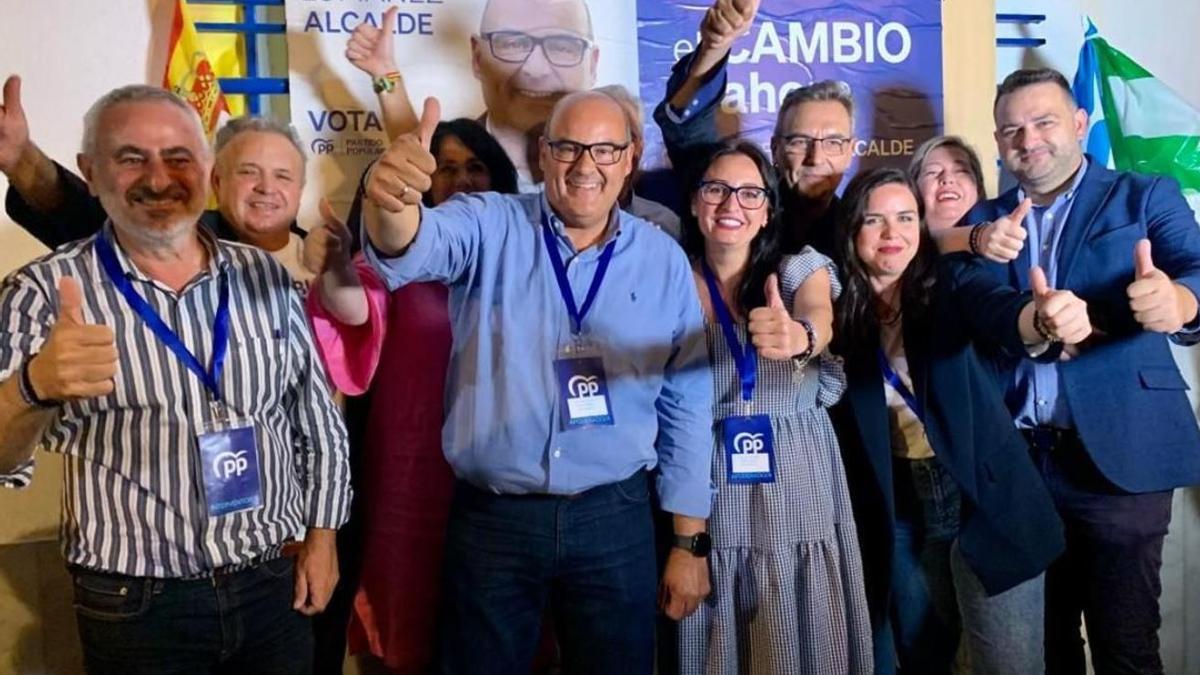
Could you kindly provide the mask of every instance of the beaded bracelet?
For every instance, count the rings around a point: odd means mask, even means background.
[[[1033,327],[1040,337],[1047,342],[1051,343],[1055,343],[1060,341],[1049,329],[1046,325],[1040,313],[1035,310],[1033,320]]]
[[[815,329],[810,321],[804,318],[798,318],[794,320],[801,325],[805,330],[807,338],[807,347],[799,354],[793,355],[792,359],[797,369],[802,372],[813,355],[817,338]]]
[[[974,225],[971,230],[969,236],[969,249],[972,254],[977,256],[981,254],[979,247],[980,242],[983,232],[983,228],[991,223],[985,222]]]

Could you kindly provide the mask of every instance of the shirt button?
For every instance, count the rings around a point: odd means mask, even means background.
[[[1035,403],[1039,406],[1043,406],[1043,407],[1047,405],[1047,401],[1044,399],[1037,399]]]
[[[557,458],[561,457],[561,449],[555,449],[553,455],[556,459]]]

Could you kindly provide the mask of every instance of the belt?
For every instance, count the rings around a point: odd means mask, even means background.
[[[1045,426],[1040,426],[1020,430],[1031,447],[1046,452],[1060,451],[1070,447],[1078,447],[1080,440],[1077,432],[1073,429],[1067,429]]]

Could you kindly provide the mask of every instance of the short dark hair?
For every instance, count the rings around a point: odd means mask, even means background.
[[[851,88],[846,82],[837,80],[822,80],[790,91],[784,98],[779,108],[773,136],[777,138],[782,137],[785,131],[784,127],[793,109],[802,104],[810,102],[837,101],[844,107],[850,119],[851,134],[854,128],[854,101]]]
[[[436,158],[443,142],[449,137],[455,137],[488,168],[491,181],[491,191],[506,194],[512,194],[518,192],[518,183],[517,172],[512,161],[499,143],[480,123],[468,118],[459,118],[454,120],[438,122],[431,140],[430,151]],[[429,201],[432,196],[432,191],[427,191],[423,198],[427,206],[433,206]]]
[[[1022,88],[1036,84],[1045,83],[1051,83],[1057,85],[1074,105],[1074,95],[1070,85],[1062,73],[1052,68],[1033,68],[1029,69],[1020,69],[1011,73],[998,85],[993,103],[993,111],[1001,98]]]

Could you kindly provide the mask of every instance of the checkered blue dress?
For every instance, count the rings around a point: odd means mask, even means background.
[[[706,325],[715,385],[714,436],[712,476],[718,491],[708,526],[714,543],[710,561],[712,593],[693,615],[679,623],[680,672],[686,674],[837,674],[872,673],[872,643],[859,549],[845,474],[836,438],[826,409],[839,399],[847,386],[840,361],[827,355],[812,359],[802,373],[791,363],[758,358],[758,379],[750,413],[770,415],[775,444],[776,480],[771,484],[731,485],[726,481],[726,456],[721,444],[720,419],[745,413],[736,366],[719,323]],[[822,267],[830,271],[835,299],[841,290],[832,261],[808,247],[798,255],[785,257],[779,269],[783,300],[790,308],[796,289],[814,272]],[[736,326],[740,340],[747,339],[744,325]]]

